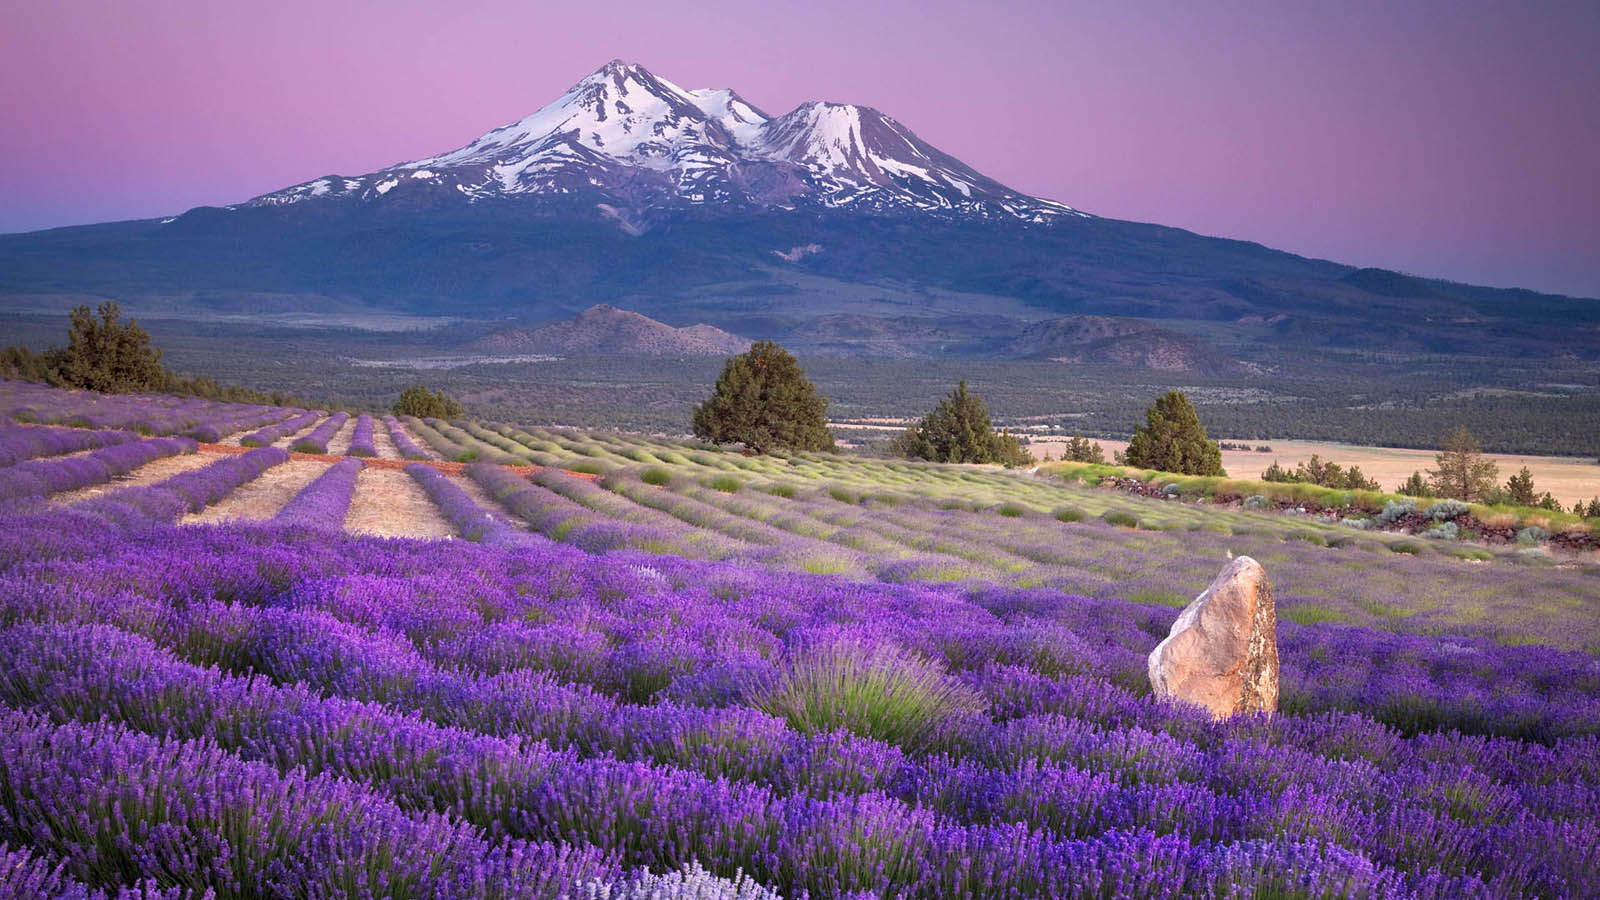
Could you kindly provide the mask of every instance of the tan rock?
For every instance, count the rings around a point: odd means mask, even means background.
[[[1204,591],[1182,611],[1166,638],[1149,654],[1148,674],[1155,696],[1201,704],[1217,718],[1260,711],[1276,712],[1279,692],[1279,666],[1274,599],[1263,568],[1247,555],[1233,559]]]

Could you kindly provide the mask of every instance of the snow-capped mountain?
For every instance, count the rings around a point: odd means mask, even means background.
[[[644,212],[677,207],[845,208],[877,213],[912,211],[963,217],[1018,219],[1035,223],[1081,214],[1064,205],[1015,192],[926,143],[897,121],[869,107],[813,101],[774,119],[730,90],[686,90],[635,65],[615,60],[578,82],[558,99],[528,117],[492,131],[459,149],[358,177],[329,176],[256,198],[245,206],[277,206],[324,199],[376,203],[454,195],[472,201],[514,197],[586,200],[627,227]]]

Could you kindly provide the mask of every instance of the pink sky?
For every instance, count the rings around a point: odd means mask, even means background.
[[[1169,224],[1347,262],[1476,282],[1600,296],[1600,2],[1396,2],[1018,2],[636,2],[307,2],[236,3],[211,0],[53,0],[4,4],[0,16],[0,231],[170,214],[201,204],[225,204],[328,173],[356,174],[452,148],[533,111],[611,57],[632,60],[685,87],[731,87],[771,114],[815,98],[874,105],[976,168],[1016,188],[1107,216]]]

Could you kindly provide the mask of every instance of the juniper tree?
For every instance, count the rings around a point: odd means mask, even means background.
[[[891,443],[891,452],[902,457],[942,462],[983,463],[1000,463],[1008,466],[1026,464],[1032,458],[1014,435],[993,428],[989,413],[981,397],[969,391],[963,379],[955,389],[917,423],[909,428]]]
[[[396,415],[407,415],[419,418],[428,418],[453,419],[462,415],[463,409],[460,403],[441,390],[432,392],[425,385],[415,385],[404,390],[392,407],[392,412]]]
[[[1137,427],[1123,456],[1128,465],[1182,474],[1224,476],[1218,444],[1209,439],[1193,406],[1182,391],[1172,390],[1157,399],[1147,412],[1145,425]]]
[[[692,423],[694,436],[716,443],[740,443],[752,451],[763,454],[775,451],[831,451],[835,445],[826,421],[827,398],[819,396],[793,355],[772,341],[754,342],[748,351],[728,359],[709,399],[694,408]]]

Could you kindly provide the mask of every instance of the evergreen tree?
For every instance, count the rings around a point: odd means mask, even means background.
[[[1080,436],[1073,436],[1064,444],[1062,459],[1068,461],[1098,464],[1102,464],[1106,462],[1104,451],[1100,444]]]
[[[1471,502],[1479,501],[1488,497],[1496,491],[1497,466],[1493,460],[1483,458],[1480,446],[1467,428],[1461,426],[1452,434],[1443,450],[1435,456],[1438,468],[1428,470],[1429,488],[1437,496]]]
[[[752,451],[763,454],[775,451],[831,451],[835,444],[826,422],[827,398],[820,397],[793,355],[772,341],[756,341],[747,352],[728,359],[709,399],[694,408],[692,425],[695,436],[715,443],[740,443]]]
[[[979,396],[969,391],[964,380],[917,424],[909,428],[891,443],[891,452],[898,456],[939,462],[996,463],[1012,466],[1031,462],[1031,456],[1013,434],[994,430],[985,404]]]
[[[1429,487],[1420,472],[1414,471],[1404,483],[1397,489],[1397,493],[1405,496],[1424,497],[1429,495]]]
[[[464,413],[460,403],[442,391],[430,391],[425,385],[415,385],[404,390],[392,407],[392,412],[396,415],[406,415],[422,418],[454,419],[459,417]]]
[[[1174,390],[1163,395],[1147,410],[1147,424],[1136,428],[1124,456],[1128,465],[1182,474],[1222,476],[1226,474],[1222,467],[1219,446],[1210,440],[1193,407],[1183,392]]]
[[[46,357],[50,380],[63,386],[112,393],[120,393],[162,390],[169,376],[161,362],[161,351],[151,346],[149,335],[132,318],[125,324],[120,321],[120,308],[114,301],[105,301],[98,309],[99,321],[87,305],[78,306],[70,314],[70,327],[67,348],[49,351]]]
[[[1539,498],[1534,485],[1531,473],[1527,466],[1523,466],[1518,473],[1511,476],[1506,483],[1503,493],[1504,502],[1512,505],[1523,506],[1533,506],[1537,504]]]

